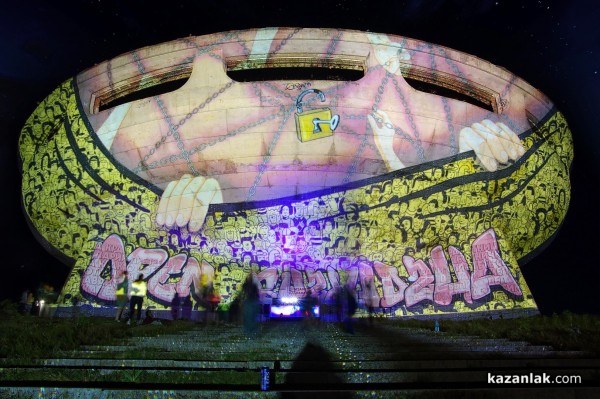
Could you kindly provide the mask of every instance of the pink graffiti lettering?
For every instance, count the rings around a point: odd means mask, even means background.
[[[270,267],[265,269],[258,273],[256,278],[259,283],[259,295],[260,301],[265,302],[272,298],[276,298],[277,296],[274,292],[275,286],[279,278],[278,268],[274,267]]]
[[[215,273],[213,266],[204,260],[200,263],[193,257],[189,257],[186,264],[183,275],[175,287],[180,297],[187,297],[190,293],[190,287],[194,286],[194,292],[197,296],[201,295],[202,281],[210,282],[214,281]]]
[[[490,287],[499,285],[507,291],[515,295],[522,295],[522,292],[500,255],[495,233],[492,229],[485,232],[472,243],[472,251],[474,270],[471,277],[472,295],[473,299],[479,299],[490,293]],[[488,269],[492,274],[487,274]]]
[[[359,277],[361,289],[361,296],[360,301],[369,306],[379,306],[380,298],[375,287],[374,274],[373,269],[369,262],[362,261],[358,263],[359,273]]]
[[[302,297],[305,295],[306,289],[304,285],[304,281],[303,277],[302,272],[294,268],[290,268],[289,264],[284,265],[284,266],[281,278],[281,283],[279,291],[279,297],[287,297],[289,296]]]
[[[123,242],[118,235],[111,235],[105,239],[103,243],[97,245],[92,255],[92,258],[82,277],[81,284],[82,291],[97,298],[102,301],[113,301],[115,298],[115,291],[118,283],[115,276],[126,270],[126,266]],[[110,277],[106,278],[102,277],[101,275],[107,266],[110,266]]]
[[[382,263],[378,261],[375,261],[373,266],[377,275],[382,282],[383,297],[380,302],[380,306],[385,308],[393,306],[400,302],[404,299],[406,289],[408,288],[408,285],[399,277],[397,268]]]
[[[454,247],[449,247],[448,251],[453,264],[457,282],[453,282],[450,273],[449,267],[442,246],[437,246],[431,250],[431,264],[435,278],[435,282],[434,301],[441,305],[449,305],[452,301],[453,296],[459,294],[464,294],[465,302],[472,303],[470,281],[470,276],[467,262],[463,254],[459,250]]]
[[[127,258],[127,268],[129,275],[135,279],[140,273],[144,274],[144,278],[146,278],[152,274],[168,260],[168,254],[164,249],[156,248],[141,248],[137,247]]]
[[[359,271],[357,267],[353,266],[347,269],[347,281],[346,286],[352,288],[350,289],[355,290],[358,283],[358,281]]]
[[[328,279],[331,285],[331,287],[327,293],[325,297],[325,301],[331,301],[334,299],[335,295],[340,289],[341,286],[340,281],[340,277],[338,272],[333,266],[328,266],[326,271]]]
[[[407,308],[424,300],[433,300],[434,283],[434,277],[426,263],[422,260],[415,261],[413,257],[406,255],[403,258],[403,263],[409,275],[409,280],[414,282],[405,290],[405,301]]]
[[[472,242],[473,271],[471,273],[466,256],[457,247],[449,246],[446,254],[441,245],[432,248],[429,259],[419,259],[406,255],[401,259],[409,278],[401,277],[397,267],[378,261],[372,261],[362,258],[354,263],[347,259],[343,262],[334,257],[321,263],[299,264],[284,262],[283,266],[266,267],[253,277],[259,286],[260,301],[265,302],[288,296],[303,297],[309,289],[322,300],[331,301],[343,284],[359,294],[359,304],[386,308],[396,306],[403,302],[407,308],[427,300],[445,306],[460,298],[469,304],[488,295],[493,287],[499,287],[515,296],[522,296],[522,291],[500,254],[498,242],[494,231],[489,229]],[[148,281],[148,295],[159,303],[168,304],[176,293],[185,298],[190,294],[200,295],[202,283],[215,281],[215,268],[208,263],[182,253],[170,257],[166,250],[159,248],[136,248],[126,258],[123,240],[117,235],[111,235],[95,248],[88,266],[82,275],[81,286],[82,292],[101,301],[114,302],[118,275],[125,270],[129,271],[131,280],[141,272]]]
[[[181,297],[189,296],[192,286],[196,295],[200,295],[202,275],[206,276],[206,281],[214,281],[214,268],[205,261],[200,265],[196,259],[183,254],[178,254],[170,258],[165,250],[158,248],[136,248],[126,259],[123,242],[119,236],[113,234],[106,238],[103,243],[96,246],[91,260],[82,277],[81,288],[83,292],[103,301],[114,301],[118,275],[126,269],[131,277],[136,278],[141,272],[148,281],[148,295],[158,301],[166,304],[170,302],[177,291]],[[110,265],[110,274],[106,273],[106,268]]]
[[[307,267],[305,270],[307,278],[307,288],[311,289],[314,295],[322,296],[326,294],[327,285],[327,281],[321,270],[316,270],[312,267]]]
[[[183,267],[187,259],[187,255],[183,254],[179,254],[170,258],[162,268],[148,280],[148,292],[159,301],[169,302],[173,297],[175,292],[175,284],[170,280],[174,277],[182,274]]]
[[[204,275],[207,281],[214,281],[214,268],[204,261],[201,266],[197,260],[184,254],[178,254],[168,260],[166,264],[154,275],[148,280],[148,292],[156,299],[163,302],[170,302],[173,298],[176,292],[181,297],[187,297],[190,293],[190,287],[194,287],[194,294],[198,296],[201,295],[202,277]]]

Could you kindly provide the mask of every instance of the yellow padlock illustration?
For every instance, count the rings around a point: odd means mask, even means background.
[[[330,108],[320,108],[303,112],[302,100],[304,96],[310,93],[317,94],[322,103],[325,101],[325,94],[321,91],[317,89],[308,89],[299,94],[296,101],[296,107],[297,111],[295,117],[297,136],[300,141],[304,142],[326,137],[333,135],[333,131],[338,127],[340,118],[339,115],[332,115]]]

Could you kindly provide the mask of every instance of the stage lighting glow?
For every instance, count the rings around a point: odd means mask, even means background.
[[[285,304],[297,304],[298,302],[298,298],[296,297],[282,297],[280,301]]]
[[[301,318],[309,315],[305,314],[299,305],[286,304],[286,305],[271,305],[270,316],[272,318]],[[318,305],[314,305],[312,308],[312,317],[320,317],[320,310]]]
[[[289,305],[275,306],[274,304],[271,308],[271,317],[301,317],[300,307],[296,305]]]

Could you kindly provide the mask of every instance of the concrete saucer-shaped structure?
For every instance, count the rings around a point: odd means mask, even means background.
[[[563,117],[545,95],[511,72],[459,51],[400,36],[334,29],[266,28],[191,37],[131,51],[90,68],[62,84],[32,113],[20,136],[24,208],[42,243],[74,267],[59,299],[65,304],[78,295],[95,307],[113,305],[120,271],[146,276],[150,305],[167,308],[176,293],[200,304],[203,288],[211,283],[219,292],[225,308],[236,298],[247,275],[259,286],[261,302],[272,303],[310,293],[326,303],[343,287],[355,292],[361,305],[383,308],[396,316],[523,309],[536,311],[536,304],[518,267],[551,241],[562,221],[569,203],[569,169],[572,158],[571,134]]]

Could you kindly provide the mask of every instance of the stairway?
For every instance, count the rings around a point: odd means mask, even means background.
[[[191,330],[177,334],[129,339],[115,346],[90,346],[66,353],[59,358],[16,363],[6,359],[0,363],[3,372],[12,377],[0,382],[0,398],[76,398],[80,399],[121,398],[312,398],[457,398],[461,397],[478,398],[595,398],[600,397],[600,358],[592,354],[575,351],[557,351],[550,347],[506,340],[448,335],[427,330],[401,327],[401,323],[376,320],[371,326],[366,320],[354,323],[354,333],[350,334],[340,325],[333,323],[309,323],[305,321],[273,321],[260,324],[260,331],[248,336],[240,325],[197,325]],[[526,376],[533,379],[544,373],[553,381],[555,376],[579,376],[582,382],[533,384],[529,383],[507,384],[489,383],[489,375],[495,381],[502,376]],[[269,379],[268,390],[261,390],[261,368],[269,368],[265,372]],[[50,372],[53,376],[51,381],[44,375]]]

